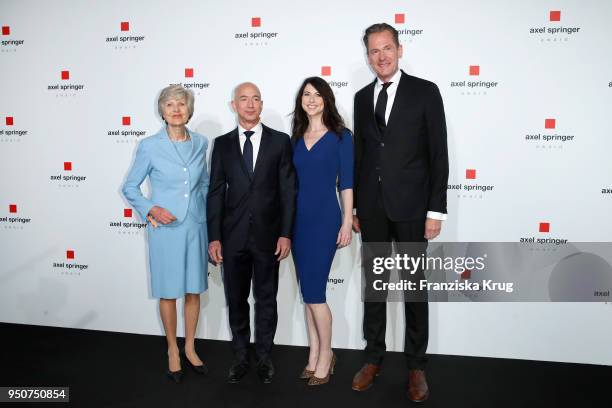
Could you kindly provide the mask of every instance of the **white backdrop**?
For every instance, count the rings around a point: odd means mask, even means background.
[[[608,158],[611,147],[612,65],[610,50],[612,3],[605,1],[388,1],[382,2],[314,0],[293,4],[282,1],[181,2],[143,1],[57,1],[4,0],[0,6],[0,172],[0,321],[161,335],[156,301],[150,297],[144,234],[119,192],[139,139],[156,132],[162,123],[156,113],[156,95],[166,84],[181,83],[196,91],[195,113],[189,127],[212,139],[236,126],[229,104],[232,86],[247,79],[260,85],[264,101],[263,121],[270,126],[288,132],[295,93],[305,76],[321,75],[333,84],[339,109],[351,128],[353,94],[372,80],[361,41],[365,26],[385,21],[400,29],[404,55],[400,66],[408,73],[435,81],[441,89],[447,115],[450,160],[449,215],[439,241],[518,241],[524,237],[564,238],[573,241],[609,241],[611,237],[612,163]],[[430,353],[612,364],[612,303],[431,303]],[[337,253],[327,290],[334,317],[334,347],[362,348],[358,238],[351,247]],[[306,345],[306,331],[291,259],[281,264],[277,343]],[[219,270],[212,267],[198,337],[228,340],[228,322]],[[403,313],[393,304],[387,335],[390,350],[401,350],[403,342]],[[542,140],[544,135],[574,136],[565,140]],[[526,135],[540,135],[540,140],[527,140]]]

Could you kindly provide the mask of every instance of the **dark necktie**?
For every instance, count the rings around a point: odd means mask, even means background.
[[[248,171],[250,176],[253,177],[253,146],[250,137],[256,132],[248,130],[244,132],[246,139],[243,148],[243,158]]]
[[[388,98],[387,89],[393,82],[387,82],[382,85],[382,90],[379,92],[375,109],[375,117],[378,127],[380,131],[381,135],[384,135],[386,128],[386,124],[385,115],[387,102]]]

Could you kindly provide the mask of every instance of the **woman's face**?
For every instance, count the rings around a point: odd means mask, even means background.
[[[324,102],[322,97],[315,87],[310,84],[307,84],[302,94],[302,107],[308,116],[314,116],[318,115],[322,113],[324,108]]]
[[[186,124],[189,118],[187,104],[185,98],[172,98],[165,100],[162,106],[163,116],[168,125],[175,126],[182,126]]]

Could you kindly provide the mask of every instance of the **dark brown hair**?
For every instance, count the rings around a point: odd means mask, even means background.
[[[376,33],[380,33],[385,31],[389,31],[393,36],[393,40],[397,47],[401,46],[400,45],[399,40],[399,35],[397,30],[392,26],[386,23],[378,23],[370,26],[366,29],[363,37],[363,41],[367,51],[368,49],[368,40],[370,35]]]
[[[322,122],[329,130],[334,132],[340,138],[343,132],[346,128],[343,120],[336,107],[334,94],[328,83],[320,77],[309,77],[304,80],[297,93],[295,101],[295,107],[293,112],[292,131],[292,135],[291,139],[294,144],[301,138],[302,138],[308,127],[309,122],[308,117],[302,106],[302,97],[305,87],[309,84],[313,86],[322,97],[324,105],[323,109]]]

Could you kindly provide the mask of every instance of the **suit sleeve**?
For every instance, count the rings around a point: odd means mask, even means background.
[[[354,100],[353,123],[354,121],[354,180],[353,185],[354,193],[353,197],[354,209],[358,208],[358,194],[360,175],[360,168],[362,160],[363,148],[363,144],[362,135],[359,123],[358,116],[359,115],[358,108],[358,94],[356,94]]]
[[[443,103],[438,87],[434,84],[429,95],[426,106],[426,123],[428,135],[430,172],[430,190],[428,210],[444,214],[447,213],[447,195],[449,164],[448,159],[447,133]]]
[[[210,183],[208,187],[207,202],[207,219],[208,235],[209,241],[222,240],[222,235],[223,209],[227,185],[226,177],[222,161],[221,143],[217,140],[214,143],[211,160]]]
[[[297,182],[292,156],[292,146],[289,137],[285,136],[278,170],[279,188],[281,204],[281,223],[280,236],[291,239],[296,208]]]
[[[149,153],[145,143],[141,142],[138,146],[135,159],[124,183],[122,190],[124,196],[133,208],[137,210],[142,220],[146,222],[146,218],[149,212],[154,205],[152,201],[145,197],[142,193],[140,186],[151,171],[151,162]]]

